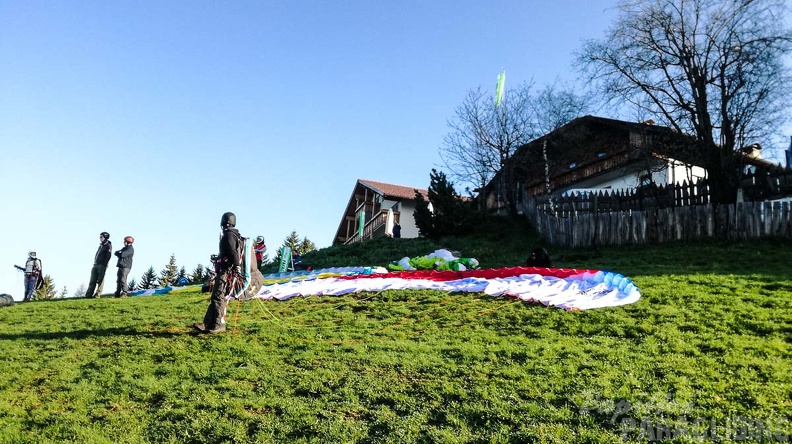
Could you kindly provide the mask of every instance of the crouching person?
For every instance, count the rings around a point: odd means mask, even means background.
[[[233,288],[233,281],[241,275],[241,269],[242,259],[239,253],[242,240],[239,231],[235,228],[236,220],[234,213],[228,212],[222,215],[221,222],[222,234],[219,244],[219,253],[214,261],[216,274],[210,299],[210,303],[202,323],[198,323],[193,326],[198,332],[213,334],[225,332],[225,317],[228,297]]]

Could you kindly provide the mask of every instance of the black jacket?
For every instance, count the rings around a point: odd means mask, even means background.
[[[117,267],[122,268],[131,268],[133,261],[134,249],[132,245],[128,245],[119,250],[114,253],[118,258]]]
[[[112,256],[112,243],[108,240],[100,245],[95,256],[94,264],[101,265],[107,267],[108,263]]]
[[[241,242],[241,237],[238,230],[232,227],[224,229],[219,244],[219,248],[218,263],[224,271],[234,266],[240,266],[242,262],[239,251]]]

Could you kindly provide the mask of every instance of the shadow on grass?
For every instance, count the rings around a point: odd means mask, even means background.
[[[101,337],[128,336],[163,338],[181,337],[189,334],[192,332],[163,330],[159,331],[144,331],[128,328],[112,328],[108,329],[101,329],[47,332],[38,332],[34,331],[14,334],[4,333],[0,333],[0,340],[48,340],[71,339],[81,339]]]

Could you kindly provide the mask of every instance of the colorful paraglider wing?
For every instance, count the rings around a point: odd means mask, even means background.
[[[400,290],[406,289],[447,291],[452,292],[481,292],[493,296],[511,296],[527,302],[535,302],[571,310],[581,310],[624,305],[636,302],[640,297],[640,292],[633,282],[619,274],[605,271],[522,267],[453,271],[420,270],[385,273],[361,274],[320,277],[323,270],[317,270],[314,279],[289,280],[263,286],[256,297],[264,299],[284,300],[299,295],[305,296],[318,295],[340,295],[362,292],[376,292],[389,289]]]

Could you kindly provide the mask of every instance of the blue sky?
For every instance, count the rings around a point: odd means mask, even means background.
[[[427,188],[431,168],[440,166],[438,150],[448,129],[446,123],[469,90],[480,86],[494,90],[497,74],[505,67],[508,86],[533,79],[539,85],[578,78],[570,64],[583,39],[601,37],[614,15],[614,1],[370,1],[74,1],[0,0],[0,171],[4,184],[0,222],[0,292],[22,298],[22,278],[11,265],[23,265],[28,251],[35,249],[58,287],[72,292],[88,280],[99,232],[108,231],[117,250],[124,235],[136,236],[136,252],[131,277],[138,278],[150,266],[162,270],[171,254],[190,271],[217,250],[220,217],[226,210],[235,212],[243,236],[265,235],[271,253],[294,230],[320,247],[329,247],[357,178]],[[106,291],[115,284],[115,259],[107,275]]]

